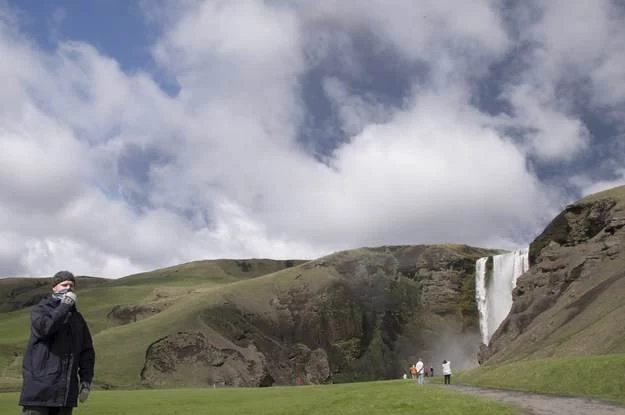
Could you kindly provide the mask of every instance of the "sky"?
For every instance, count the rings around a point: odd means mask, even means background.
[[[0,243],[0,276],[40,276],[66,268],[78,275],[117,277],[193,260],[221,258],[315,258],[340,250],[379,245],[461,243],[490,248],[514,249],[528,245],[566,205],[586,195],[625,183],[625,3],[618,0],[541,1],[455,0],[203,0],[108,0],[74,1],[0,0]]]

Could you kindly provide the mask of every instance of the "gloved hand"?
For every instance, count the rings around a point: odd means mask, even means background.
[[[84,381],[81,385],[79,394],[78,398],[81,403],[83,403],[88,399],[90,391],[90,384],[85,382]]]
[[[73,305],[76,303],[77,297],[76,293],[70,291],[66,293],[65,293],[61,300],[63,304],[64,303],[69,305]]]

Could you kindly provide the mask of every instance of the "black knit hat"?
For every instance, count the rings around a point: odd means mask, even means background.
[[[74,282],[75,285],[76,283],[75,278],[73,274],[71,272],[67,271],[58,271],[52,278],[52,286],[55,286],[60,283],[64,281],[70,281]]]

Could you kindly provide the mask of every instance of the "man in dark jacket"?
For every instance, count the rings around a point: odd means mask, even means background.
[[[23,414],[32,415],[70,415],[78,400],[83,403],[88,397],[94,372],[95,355],[88,326],[76,307],[77,296],[74,290],[76,282],[73,274],[68,271],[59,271],[52,279],[52,295],[44,299],[33,307],[31,317],[31,333],[23,361],[23,384],[19,404],[23,406]]]

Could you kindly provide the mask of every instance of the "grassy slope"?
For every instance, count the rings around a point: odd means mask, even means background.
[[[118,378],[125,383],[137,382],[137,365],[142,366],[145,350],[151,342],[172,330],[178,331],[196,326],[194,313],[211,302],[211,298],[218,299],[212,293],[213,289],[249,279],[284,268],[286,261],[261,260],[240,261],[230,260],[198,261],[130,276],[79,290],[78,307],[88,322],[93,335],[98,357],[97,362],[97,373],[111,374],[103,377],[103,382],[109,382],[111,377]],[[19,368],[22,362],[15,356],[22,353],[29,335],[29,324],[30,308],[0,314],[0,388],[19,388]],[[106,317],[112,306],[119,304],[148,304],[160,298],[175,299],[175,306],[159,315],[130,325],[116,326]],[[122,365],[108,365],[112,362],[132,362],[127,369]],[[306,261],[292,261],[296,265]]]
[[[614,354],[583,357],[566,357],[530,360],[496,365],[489,365],[461,373],[457,377],[460,382],[470,385],[564,395],[575,395],[593,397],[625,403],[625,354]]]
[[[621,208],[625,207],[625,186],[619,186],[604,191],[592,194],[582,199],[580,202],[591,202],[599,200],[605,198],[611,198],[617,201],[616,208]]]
[[[352,415],[400,415],[416,413],[423,414],[475,415],[488,414],[518,414],[519,410],[483,399],[459,394],[436,387],[426,387],[419,389],[412,381],[392,381],[320,386],[259,388],[249,389],[192,389],[125,391],[94,391],[88,402],[77,410],[82,415],[104,415],[112,414],[155,415],[200,414],[223,415],[326,415],[331,414]],[[0,413],[17,413],[16,394],[0,394]]]
[[[502,353],[507,361],[528,358],[538,358],[625,353],[625,326],[621,323],[625,312],[623,300],[625,293],[625,259],[615,259],[604,265],[592,278],[575,281],[553,307],[540,314],[528,329]],[[550,334],[546,336],[534,335],[546,331]],[[603,290],[597,288],[603,285]]]
[[[139,285],[195,285],[207,282],[215,284],[224,284],[268,274],[287,268],[286,263],[296,266],[307,261],[297,260],[280,261],[267,259],[254,259],[250,260],[206,260],[196,261],[143,273],[131,275],[111,282],[109,285],[120,285],[124,286]]]
[[[249,311],[274,317],[273,308],[268,306],[276,290],[286,290],[293,286],[295,280],[300,284],[306,283],[319,288],[330,276],[325,273],[319,274],[313,269],[308,272],[302,271],[300,267],[294,267],[269,275],[220,286],[207,285],[196,287],[178,300],[172,307],[150,318],[128,325],[112,327],[99,333],[94,337],[98,355],[98,361],[107,363],[96,366],[97,380],[102,383],[130,385],[140,383],[139,375],[144,363],[145,352],[152,342],[167,335],[181,331],[196,331],[205,332],[209,329],[198,319],[198,315],[203,309],[229,301]]]

